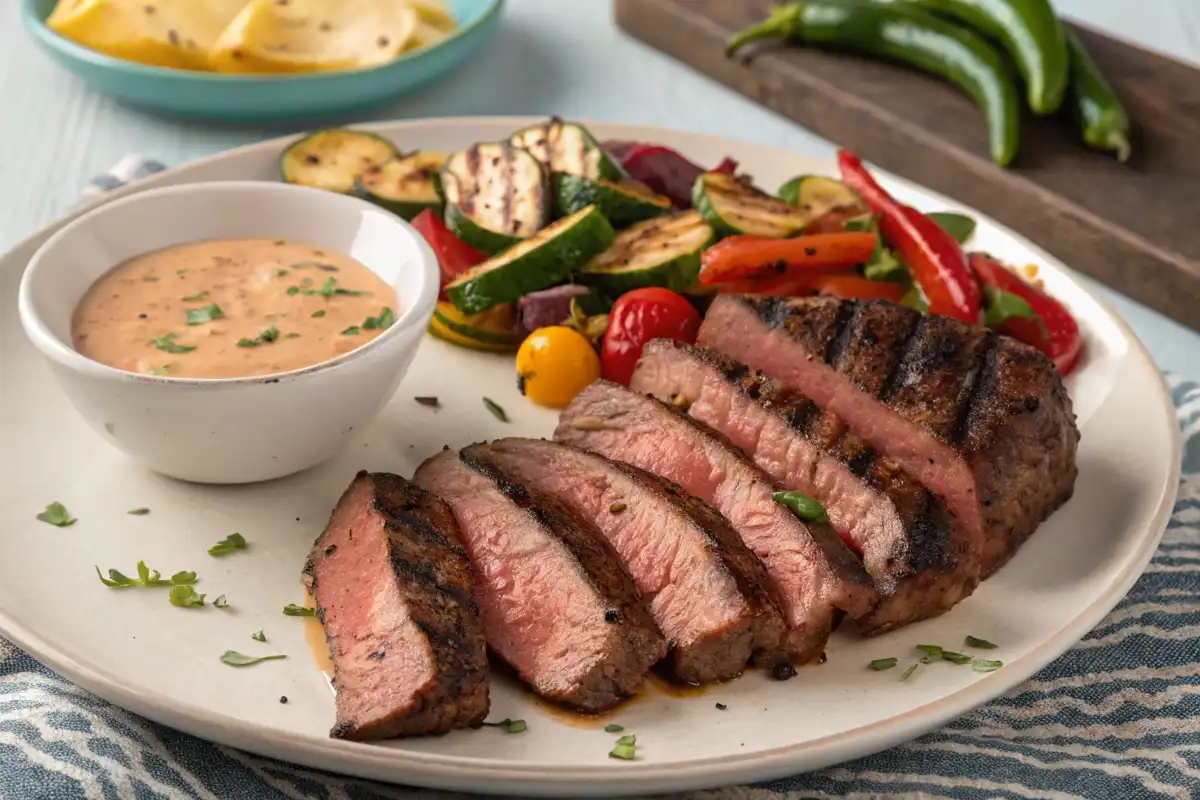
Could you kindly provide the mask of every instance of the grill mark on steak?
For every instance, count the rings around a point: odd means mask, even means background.
[[[666,654],[667,645],[641,601],[636,587],[596,527],[550,497],[535,490],[510,471],[470,453],[443,452],[426,461],[416,472],[416,483],[442,495],[452,508],[474,570],[474,588],[490,650],[512,666],[539,695],[590,713],[606,710],[639,688],[647,670]]]
[[[481,621],[469,592],[470,572],[465,552],[458,543],[454,517],[444,502],[392,474],[360,472],[339,500],[323,533],[313,545],[302,575],[313,594],[317,618],[324,627],[335,672],[337,720],[329,735],[361,741],[404,735],[435,733],[481,724],[489,709],[486,656]],[[405,657],[383,662],[389,652],[403,652]]]
[[[855,448],[846,447],[854,437],[846,435],[830,443],[816,439],[814,403],[800,392],[782,386],[713,351],[674,341],[658,340],[648,343],[630,386],[661,397],[673,394],[688,397],[688,413],[723,434],[787,489],[805,492],[824,504],[836,527],[863,549],[866,563],[882,601],[858,626],[872,636],[909,622],[943,613],[975,585],[973,575],[962,573],[962,566],[975,563],[962,557],[960,542],[951,537],[944,509],[938,500],[892,460],[880,455],[859,439]]]
[[[804,523],[770,497],[778,485],[724,438],[672,406],[601,379],[584,390],[563,412],[554,438],[645,469],[675,483],[716,508],[729,521],[748,547],[764,562],[790,630],[784,653],[770,659],[811,660],[822,652],[839,608],[859,618],[872,608],[876,598],[872,582],[860,564],[829,525]]]
[[[577,514],[594,521],[622,560],[664,635],[671,641],[670,666],[676,679],[688,684],[728,679],[740,674],[755,651],[775,651],[783,635],[783,620],[767,588],[770,582],[763,566],[721,516],[692,495],[644,470],[560,443],[512,438],[464,449],[464,455],[491,462],[521,477],[540,492],[550,494]]]

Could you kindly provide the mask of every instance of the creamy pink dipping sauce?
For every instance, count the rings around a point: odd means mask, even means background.
[[[130,372],[193,378],[235,378],[280,373],[321,363],[360,347],[382,333],[395,320],[396,292],[372,271],[352,259],[307,244],[281,240],[240,239],[201,241],[153,251],[122,263],[100,278],[82,299],[72,318],[72,342],[78,352],[100,363]]]

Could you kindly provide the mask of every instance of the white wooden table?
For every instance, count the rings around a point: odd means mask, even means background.
[[[509,0],[498,33],[470,65],[439,83],[362,118],[378,119],[475,114],[558,114],[594,119],[655,124],[720,134],[821,155],[832,155],[832,144],[622,35],[612,23],[608,0]],[[36,51],[18,22],[18,0],[0,0],[0,252],[73,204],[83,183],[131,151],[175,164],[263,138],[288,133],[289,129],[215,127],[163,119],[120,105],[89,90]],[[1200,64],[1200,2],[1196,0],[1055,0],[1061,13],[1175,57]],[[1162,367],[1200,379],[1200,336],[1114,293],[1101,292],[1130,323]]]

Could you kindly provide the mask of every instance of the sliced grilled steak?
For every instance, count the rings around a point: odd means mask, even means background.
[[[859,621],[860,630],[871,635],[944,612],[970,593],[978,581],[978,559],[972,554],[968,542],[948,525],[941,503],[894,462],[849,435],[826,441],[818,425],[822,416],[810,400],[713,351],[670,340],[656,340],[647,344],[630,386],[687,409],[690,416],[725,436],[786,489],[802,492],[822,502],[833,525],[861,554],[881,599],[875,610]]]
[[[670,664],[676,678],[689,684],[729,679],[741,673],[754,652],[775,653],[785,632],[782,618],[769,589],[769,581],[762,563],[746,547],[727,521],[704,503],[674,485],[648,472],[561,443],[512,438],[467,448],[464,453],[521,477],[530,486],[550,495],[586,519],[594,520],[630,573],[657,624],[671,644]]]
[[[434,733],[481,724],[489,709],[486,654],[482,627],[472,595],[468,558],[457,540],[457,526],[447,505],[396,475],[360,472],[339,500],[327,526],[312,548],[302,577],[315,599],[317,617],[324,628],[335,672],[336,722],[330,736],[361,741],[405,735]]]
[[[865,615],[876,602],[875,590],[858,560],[828,525],[804,523],[771,497],[777,484],[722,438],[663,403],[607,381],[597,381],[582,392],[563,413],[554,438],[645,469],[679,485],[723,514],[745,543],[764,562],[789,631],[777,660],[807,661],[819,656],[833,627],[843,611],[856,618]]]
[[[1074,459],[1079,439],[1070,400],[1054,365],[1036,350],[1009,338],[944,317],[926,315],[888,303],[843,301],[827,298],[783,299],[724,296],[713,302],[698,341],[803,392],[824,411],[841,419],[859,436],[903,467],[940,498],[980,551],[984,577],[1004,564],[1034,529],[1071,496],[1077,471]]]
[[[586,712],[603,712],[637,690],[649,668],[666,655],[666,642],[639,597],[638,590],[607,543],[592,524],[506,470],[463,454],[446,451],[426,461],[417,471],[414,482],[444,498],[452,508],[473,568],[475,594],[489,648],[513,667],[539,695]]]

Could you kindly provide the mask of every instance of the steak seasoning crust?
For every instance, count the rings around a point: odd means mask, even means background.
[[[360,472],[340,499],[325,530],[315,543],[301,577],[315,599],[316,615],[325,631],[335,672],[336,720],[330,736],[361,741],[408,735],[436,733],[480,725],[490,709],[483,628],[470,593],[471,576],[466,554],[458,542],[454,517],[445,503],[394,474]]]

